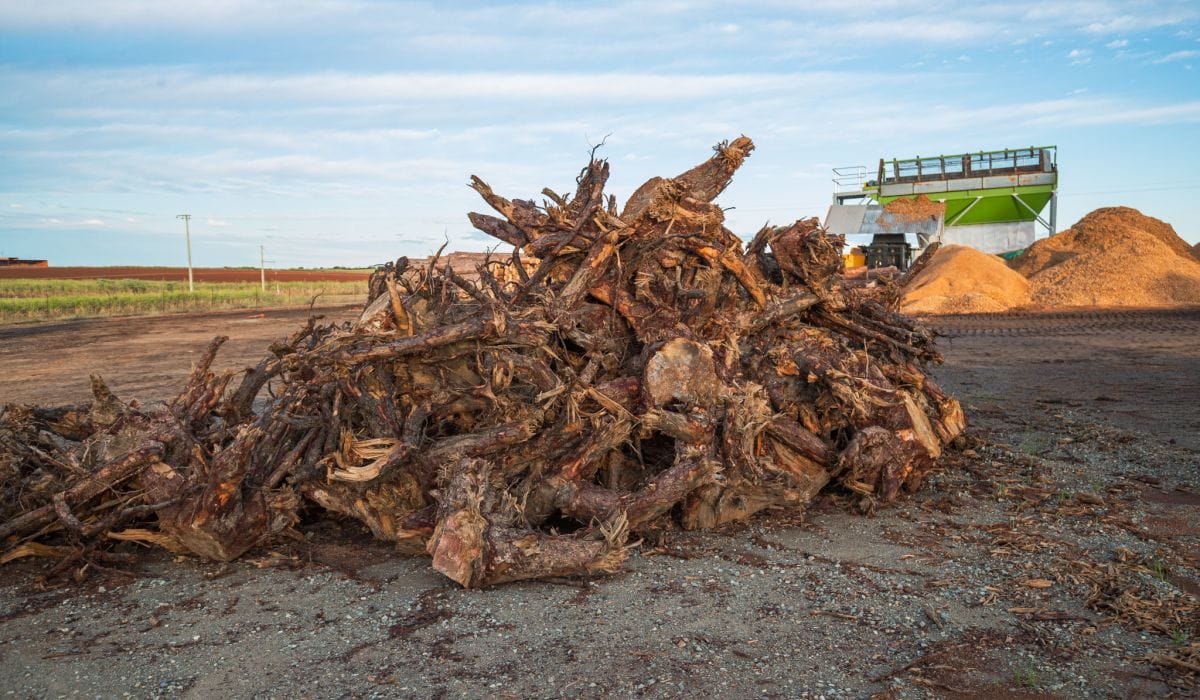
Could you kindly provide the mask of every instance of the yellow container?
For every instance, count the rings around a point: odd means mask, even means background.
[[[844,254],[844,267],[847,269],[865,266],[866,264],[866,259],[861,249],[854,247]]]

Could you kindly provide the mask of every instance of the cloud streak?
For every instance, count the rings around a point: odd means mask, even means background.
[[[798,73],[731,73],[695,74],[603,72],[585,73],[559,72],[521,73],[497,72],[446,73],[434,72],[349,73],[333,71],[296,74],[240,73],[206,73],[182,68],[54,71],[8,69],[0,69],[0,81],[52,103],[103,102],[119,94],[121,102],[182,105],[206,104],[216,106],[237,105],[244,108],[258,104],[407,104],[445,101],[500,102],[524,101],[613,103],[627,101],[658,102],[786,91],[821,90],[848,80],[863,84],[892,79],[880,73],[817,71]]]
[[[1182,50],[1170,53],[1153,61],[1156,64],[1161,64],[1190,59],[1200,57],[1200,50]]]

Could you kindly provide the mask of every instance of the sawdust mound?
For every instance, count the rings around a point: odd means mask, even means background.
[[[1092,253],[1079,253],[1030,277],[1031,292],[1034,303],[1043,306],[1155,307],[1200,304],[1200,264],[1189,254],[1187,258],[1178,255],[1168,246],[1149,234],[1135,230],[1109,245],[1105,250]]]
[[[1140,232],[1156,239],[1167,247],[1175,254],[1190,260],[1200,260],[1194,250],[1178,235],[1170,224],[1129,207],[1108,207],[1095,210],[1085,216],[1069,229],[1049,238],[1037,241],[1022,254],[1009,263],[1011,267],[1026,277],[1031,278],[1041,271],[1084,253],[1091,255],[1108,254],[1109,250],[1118,247],[1124,248],[1121,242],[1133,232]]]
[[[944,245],[936,252],[927,267],[921,271],[907,284],[901,302],[901,310],[908,314],[936,314],[1001,312],[1028,304],[1030,300],[1029,281],[1009,268],[1001,258],[961,245]]]
[[[1114,207],[1094,210],[1065,232],[1037,242],[1009,265],[1029,278],[1032,301],[1037,305],[1051,307],[1080,306],[1167,306],[1200,304],[1200,261],[1190,246],[1178,236],[1169,224],[1127,207]]]
[[[914,198],[903,198],[895,200],[883,206],[885,212],[892,215],[897,222],[911,223],[945,214],[946,206],[944,202],[932,202],[927,195],[921,194]]]

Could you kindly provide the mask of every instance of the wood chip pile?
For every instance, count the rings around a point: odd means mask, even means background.
[[[639,533],[658,527],[708,528],[772,508],[801,508],[825,488],[841,489],[866,507],[917,487],[965,423],[961,407],[924,373],[925,363],[940,360],[930,333],[895,312],[895,290],[848,290],[840,283],[841,247],[811,219],[761,230],[747,247],[723,225],[723,209],[713,204],[754,146],[742,137],[717,146],[715,156],[675,178],[648,180],[621,208],[603,192],[609,164],[592,158],[569,197],[543,189],[544,203],[505,199],[476,177],[471,184],[498,215],[470,214],[474,226],[515,247],[511,259],[488,261],[473,280],[435,261],[417,267],[402,259],[375,272],[364,311],[356,323],[325,327],[313,320],[241,376],[210,369],[223,338],[213,341],[176,400],[151,408],[120,402],[95,378],[93,403],[76,407],[7,406],[0,418],[0,538],[12,556],[50,553],[68,563],[125,558],[113,540],[138,540],[216,560],[230,560],[293,526],[311,504],[362,521],[376,537],[431,557],[433,568],[467,587],[517,580],[614,571]]]

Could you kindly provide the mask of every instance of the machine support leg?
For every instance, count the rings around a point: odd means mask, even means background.
[[[1049,219],[1049,235],[1052,236],[1056,234],[1057,212],[1057,199],[1058,193],[1056,188],[1052,193],[1050,202]]]
[[[1049,230],[1052,229],[1051,225],[1044,220],[1039,214],[1039,213],[1022,200],[1017,193],[1012,193],[1012,196],[1019,205],[1034,215],[1036,220]]]
[[[979,202],[984,198],[982,196],[978,196],[950,221],[945,224],[947,226],[953,226]]]

